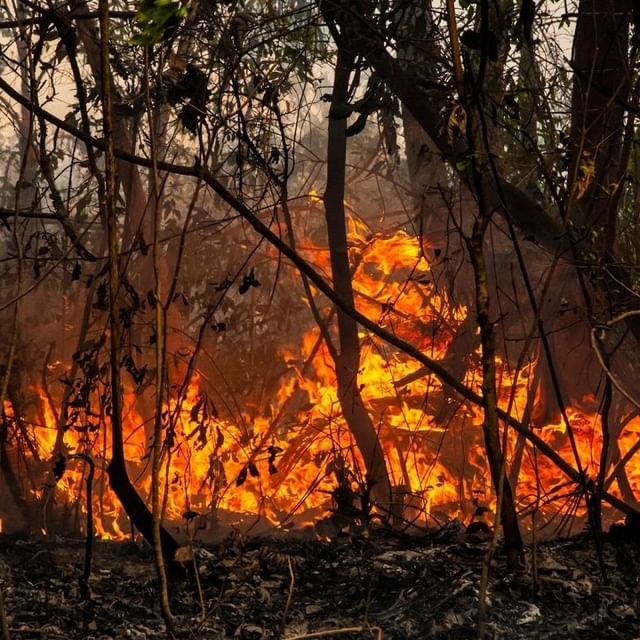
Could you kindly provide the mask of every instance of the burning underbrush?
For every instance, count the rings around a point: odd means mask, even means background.
[[[369,512],[363,459],[342,416],[333,360],[318,326],[311,321],[295,344],[285,341],[272,356],[274,368],[282,372],[267,408],[259,415],[222,403],[206,365],[192,359],[188,366],[174,367],[169,401],[161,417],[165,435],[162,474],[162,504],[164,520],[189,531],[215,531],[218,522],[284,528],[311,524],[337,510],[361,523],[388,514]],[[360,393],[383,445],[394,494],[402,506],[402,526],[437,527],[452,519],[491,521],[495,502],[482,441],[482,408],[452,396],[439,380],[406,355],[368,333],[361,333]],[[41,529],[46,531],[64,522],[67,528],[83,530],[88,466],[77,454],[91,457],[97,470],[91,488],[96,532],[102,539],[124,539],[132,531],[125,513],[109,487],[106,470],[112,455],[109,393],[97,370],[90,383],[81,374],[97,364],[85,354],[75,354],[75,361],[49,363],[43,382],[30,389],[37,404],[23,414],[6,402],[3,454],[17,474],[15,490],[4,489],[0,514],[6,530],[35,525],[15,516],[15,504],[21,491]],[[350,238],[357,309],[432,358],[446,363],[451,357],[451,344],[471,310],[462,304],[452,304],[434,281],[432,261],[439,258],[417,238],[400,231],[391,235],[374,234],[352,220]],[[509,469],[523,526],[551,532],[566,522],[566,516],[580,520],[586,513],[577,488],[521,434],[509,428],[506,438]],[[565,409],[571,429],[563,419],[535,426],[535,433],[574,467],[580,466],[591,479],[598,473],[603,427],[593,398],[585,397]],[[149,497],[151,425],[148,415],[149,384],[140,384],[141,370],[131,362],[123,364],[132,376],[124,393],[124,446],[129,475],[142,496]],[[534,354],[517,368],[511,362],[499,362],[497,383],[501,408],[528,425],[540,399],[538,356]],[[615,456],[608,456],[607,490],[619,496],[621,477],[635,496],[640,495],[640,465],[636,456],[640,418],[631,418],[618,431]],[[466,353],[467,367],[461,381],[477,393],[480,388],[479,352]],[[328,252],[308,241],[299,250],[321,270],[330,275]],[[241,293],[259,284],[252,270],[240,285]],[[328,307],[318,310],[327,326],[331,326],[332,310]],[[225,323],[218,319],[214,327],[222,332]],[[77,376],[69,377],[75,362]]]

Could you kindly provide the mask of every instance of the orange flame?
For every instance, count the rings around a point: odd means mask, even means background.
[[[341,414],[333,363],[316,327],[309,329],[300,345],[282,345],[281,356],[289,367],[271,406],[271,416],[235,421],[220,417],[205,393],[208,383],[204,372],[194,374],[181,400],[171,399],[165,408],[165,443],[162,468],[164,517],[178,523],[188,511],[211,515],[223,510],[239,514],[259,514],[278,526],[284,524],[292,513],[308,513],[310,520],[330,507],[329,495],[335,485],[336,464],[364,468]],[[437,421],[431,398],[444,396],[441,383],[410,358],[363,332],[360,378],[364,402],[379,430],[393,484],[406,495],[407,518],[423,522],[457,516],[470,518],[479,502],[490,507],[494,501],[482,440],[482,409],[465,405],[444,423]],[[431,280],[430,268],[419,240],[401,230],[391,235],[368,235],[368,229],[354,218],[350,220],[350,245],[357,309],[416,345],[435,359],[442,359],[456,330],[470,310],[451,305]],[[63,446],[66,453],[83,452],[93,456],[97,470],[93,494],[97,531],[102,538],[125,538],[129,527],[122,509],[109,487],[106,472],[111,455],[111,437],[104,418],[79,415],[64,433]],[[507,435],[509,465],[518,464],[516,493],[520,509],[545,509],[546,503],[563,494],[566,483],[555,466],[535,451],[511,429]],[[145,498],[150,491],[149,431],[137,409],[139,398],[132,389],[125,394],[125,451],[130,475]],[[591,476],[597,472],[602,444],[600,417],[571,406],[568,411],[583,466]],[[520,419],[525,413],[536,363],[532,361],[516,374],[505,364],[499,363],[499,402],[506,410],[513,391],[512,413]],[[33,428],[39,457],[44,460],[54,455],[58,421],[49,397],[41,390],[43,423]],[[58,493],[71,503],[84,499],[85,466],[79,461],[72,461],[57,486]],[[564,424],[550,424],[536,432],[573,465],[574,457]],[[640,416],[626,424],[618,441],[621,459],[632,450],[640,435]],[[307,243],[303,252],[323,273],[330,273],[328,250]],[[635,495],[640,495],[640,465],[635,457],[635,464],[627,464],[627,476]],[[480,387],[480,372],[468,371],[464,382],[477,391]],[[609,490],[620,495],[621,489],[614,479]]]

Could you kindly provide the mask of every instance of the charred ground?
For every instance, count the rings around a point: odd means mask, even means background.
[[[339,537],[329,542],[297,537],[229,538],[217,545],[198,548],[197,559],[206,612],[203,620],[193,575],[174,576],[172,592],[172,607],[185,637],[205,639],[241,638],[250,640],[297,637],[324,630],[369,627],[368,631],[323,636],[328,638],[445,639],[475,638],[479,576],[487,542],[466,534],[454,524],[429,537],[403,537],[378,530],[365,537]],[[90,601],[81,602],[78,578],[82,571],[83,541],[70,539],[48,539],[0,537],[0,560],[11,634],[16,638],[82,639],[166,638],[157,604],[156,581],[148,550],[131,543],[96,543]],[[499,555],[492,566],[489,588],[488,638],[631,639],[640,635],[638,568],[640,564],[640,546],[622,529],[605,537],[603,548],[608,580],[604,581],[591,535],[583,534],[566,540],[543,543],[527,553],[528,570],[520,574],[507,574],[503,557]],[[533,580],[532,561],[536,566],[537,580]]]

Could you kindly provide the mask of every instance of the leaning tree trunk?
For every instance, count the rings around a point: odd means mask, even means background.
[[[356,320],[339,308],[337,312],[339,339],[339,351],[335,363],[338,393],[343,415],[355,440],[366,466],[367,480],[372,499],[386,509],[391,507],[391,486],[386,466],[384,452],[370,416],[363,403],[358,382],[358,373],[360,361],[360,347]],[[324,200],[333,283],[336,294],[354,308],[354,297],[349,260],[344,202],[346,149],[347,145],[346,130],[347,126],[346,119],[333,117],[330,113],[328,129],[327,156],[327,181]],[[353,56],[340,47],[337,56],[333,94],[333,105],[347,104],[349,91],[349,79],[352,68]]]
[[[497,407],[496,372],[496,334],[490,315],[490,283],[484,254],[486,250],[485,234],[494,210],[486,201],[483,180],[473,180],[471,186],[476,192],[478,202],[469,201],[462,209],[460,227],[448,219],[453,213],[450,183],[446,178],[442,156],[432,152],[437,149],[434,139],[423,130],[420,146],[410,139],[407,146],[408,161],[414,192],[419,195],[417,204],[422,208],[420,219],[425,221],[425,230],[442,226],[445,246],[449,245],[453,228],[464,239],[469,232],[470,238],[467,247],[472,261],[475,287],[466,287],[462,294],[469,309],[475,301],[477,322],[480,329],[483,374],[482,393],[484,410],[483,433],[486,453],[493,485],[500,500],[500,520],[503,529],[508,563],[512,569],[523,565],[523,544],[519,528],[512,489],[507,476],[500,437]],[[466,369],[467,354],[473,351],[475,340],[472,313],[460,328],[461,335],[453,341],[447,354],[448,366],[455,362],[456,374],[461,380]],[[442,272],[440,280],[454,301],[454,281],[459,274],[458,270],[448,278],[449,260],[443,260],[441,265],[434,263],[433,270]],[[404,48],[406,56],[400,56],[410,68],[405,71],[410,74],[420,60],[420,55],[409,45]],[[472,107],[466,103],[463,78],[457,78],[461,104],[471,113]],[[411,18],[397,25],[411,43]],[[414,130],[417,122],[405,107],[404,120],[410,131]],[[474,168],[472,175],[479,177],[481,172],[491,172],[487,162],[483,167]],[[424,163],[428,167],[438,162],[442,164],[441,171],[425,170]],[[426,66],[432,73],[437,67],[433,55]],[[485,147],[470,135],[469,142],[471,147]],[[491,76],[493,88],[499,84],[499,79]],[[488,145],[493,136],[486,135]],[[470,229],[475,216],[476,224]]]

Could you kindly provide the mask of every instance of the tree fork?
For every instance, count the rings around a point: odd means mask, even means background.
[[[339,399],[344,417],[366,464],[367,481],[373,498],[385,508],[391,507],[391,487],[383,451],[376,430],[364,405],[358,385],[358,372],[360,360],[360,349],[357,324],[353,317],[340,308],[337,313],[340,351],[335,363]],[[329,116],[327,151],[327,179],[324,201],[333,285],[337,293],[351,308],[355,307],[349,256],[344,204],[347,139],[346,135],[347,119],[332,117],[331,110]],[[334,80],[332,106],[346,104],[349,98],[349,80],[353,65],[353,55],[339,45]]]

